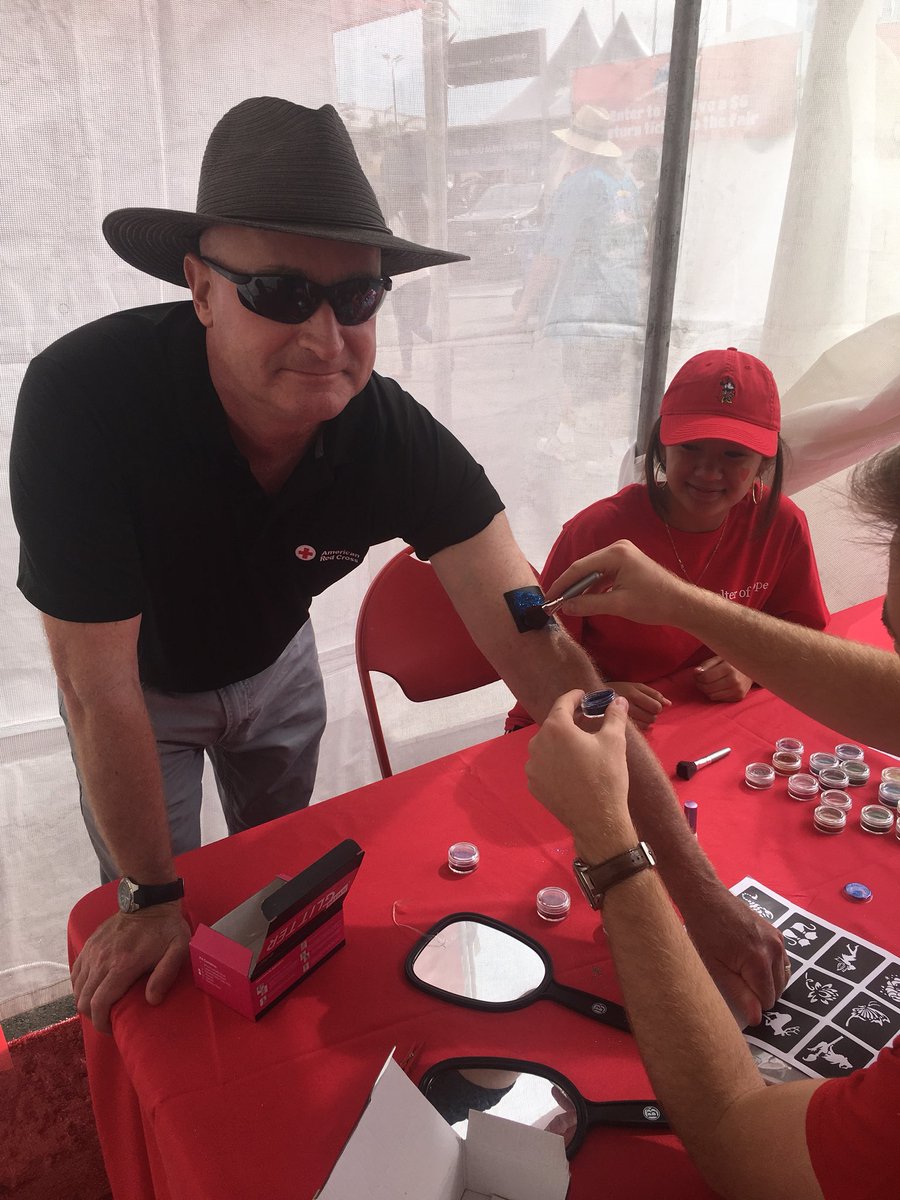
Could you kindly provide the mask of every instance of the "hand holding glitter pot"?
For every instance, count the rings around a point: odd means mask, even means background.
[[[587,733],[595,733],[601,728],[607,710],[617,696],[613,688],[605,688],[584,694],[575,718],[576,725]]]

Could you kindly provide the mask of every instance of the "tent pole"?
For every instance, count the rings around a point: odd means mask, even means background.
[[[657,414],[664,386],[668,358],[677,263],[680,241],[698,47],[701,0],[676,0],[675,5],[654,243],[652,255],[636,453],[642,454]]]
[[[448,38],[448,0],[426,0],[422,16],[425,119],[426,183],[429,213],[429,241],[432,246],[442,248],[447,247],[447,154],[448,132],[446,68],[446,49]],[[451,419],[451,402],[450,381],[452,370],[452,353],[450,345],[450,272],[445,268],[431,272],[431,322],[434,336],[435,388],[433,407],[436,416],[446,423]]]

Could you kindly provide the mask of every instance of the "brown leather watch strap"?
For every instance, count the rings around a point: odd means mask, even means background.
[[[612,887],[642,870],[655,867],[656,859],[650,847],[643,840],[637,846],[602,863],[591,866],[578,858],[574,859],[573,867],[581,889],[593,908],[600,910],[606,892]]]

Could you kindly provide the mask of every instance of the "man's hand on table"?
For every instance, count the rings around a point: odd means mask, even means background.
[[[786,985],[788,977],[786,971],[787,958],[782,937],[778,930],[756,914],[740,899],[723,887],[707,892],[699,903],[689,911],[682,904],[681,913],[688,932],[703,962],[741,1027],[756,1025],[761,1021],[763,1011],[770,1009]]]
[[[72,982],[78,1013],[90,1018],[99,1032],[111,1033],[110,1008],[143,975],[150,973],[145,992],[147,1003],[158,1005],[174,982],[186,955],[191,932],[182,914],[180,902],[157,905],[133,914],[117,913],[101,925],[87,940],[72,969]]]
[[[712,702],[738,702],[746,696],[753,684],[752,679],[719,656],[712,656],[694,669],[694,680],[698,689]]]

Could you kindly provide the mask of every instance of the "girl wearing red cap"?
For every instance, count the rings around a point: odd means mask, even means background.
[[[571,563],[612,542],[626,538],[672,572],[738,603],[820,630],[829,619],[803,511],[781,493],[783,458],[780,436],[780,404],[774,377],[762,361],[732,348],[706,351],[694,356],[677,372],[663,398],[660,416],[650,435],[645,461],[645,484],[630,485],[582,511],[566,523],[545,564],[541,579],[547,588]],[[644,627],[621,618],[606,616],[583,618],[557,614],[574,638],[587,649],[613,688],[629,700],[631,717],[646,729],[670,701],[649,683],[690,667],[697,687],[713,702],[736,701],[745,697],[753,681],[685,632],[670,627]],[[515,707],[510,714],[508,729],[524,723],[524,710]]]

